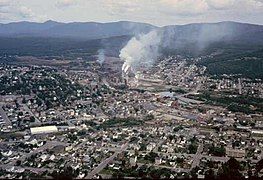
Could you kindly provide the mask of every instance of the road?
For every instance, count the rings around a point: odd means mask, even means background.
[[[26,104],[22,104],[25,111],[29,112],[31,116],[32,116],[36,119],[35,120],[34,124],[39,125],[41,124],[41,122],[35,115],[31,110]]]
[[[52,171],[55,169],[45,168],[41,168],[25,167],[20,166],[4,165],[0,165],[0,169],[8,170],[9,169],[13,169],[11,168],[15,169],[13,171],[19,170],[22,169],[28,170],[34,172],[39,173],[47,171]]]
[[[29,153],[25,153],[17,160],[21,160],[19,161],[24,162],[26,158],[27,158],[35,154],[40,153],[47,149],[50,149],[58,145],[68,146],[67,145],[67,143],[65,143],[57,141],[48,141],[46,144]],[[14,170],[24,169],[27,170],[38,173],[46,171],[52,171],[55,169],[45,168],[37,168],[29,167],[15,166],[15,161],[13,161],[8,164],[4,164],[0,165],[0,169],[4,169],[7,170],[13,168],[14,168]],[[11,143],[9,142],[0,142],[3,143]]]
[[[192,64],[188,69],[187,73],[181,78],[181,81],[182,81],[187,77],[189,76],[192,70]],[[180,82],[178,86],[182,86],[184,84],[182,83],[184,82]]]
[[[126,143],[122,145],[121,149],[120,149],[117,151],[111,156],[103,161],[94,169],[84,178],[86,179],[91,179],[102,170],[111,162],[115,159],[113,158],[116,158],[118,154],[126,150],[129,144],[127,143]]]
[[[202,85],[202,80],[204,79],[199,79],[199,83],[198,84],[194,90],[185,94],[183,94],[175,96],[175,97],[183,102],[188,103],[190,103],[199,104],[204,102],[192,99],[186,98],[185,96],[193,94],[196,94],[200,89]]]
[[[12,124],[12,122],[11,122],[3,109],[3,104],[0,104],[0,115],[1,115],[3,119],[6,123],[7,126],[11,126]]]
[[[203,145],[204,144],[200,144],[198,147],[197,151],[193,158],[193,163],[192,161],[191,169],[192,169],[198,166],[202,157]]]
[[[173,155],[171,156],[184,157],[191,157],[193,158],[197,155],[195,154],[179,153],[173,153],[159,152],[155,152],[160,155],[170,156]],[[208,155],[202,155],[199,153],[200,158],[205,158],[215,161],[227,162],[226,161],[230,158],[226,157],[210,156]],[[140,154],[144,153],[148,153],[151,151],[139,151],[138,153]],[[238,158],[237,160],[239,160]]]
[[[158,148],[163,144],[165,140],[162,139],[162,141],[161,139],[153,150],[153,152],[157,153],[158,152]]]
[[[116,90],[114,87],[110,86],[105,77],[104,78],[103,76],[102,81],[108,88],[112,90]]]
[[[48,149],[50,149],[56,146],[60,145],[67,146],[67,144],[62,142],[56,141],[48,141],[47,143],[42,146],[38,148],[37,149],[32,151],[32,152],[24,154],[19,160],[23,161],[22,162],[27,158],[33,155],[44,151]]]
[[[198,101],[198,100],[191,99],[181,96],[177,98],[179,99],[178,100],[185,103],[198,104],[204,103],[202,101]]]
[[[163,168],[169,169],[176,172],[188,172],[191,170],[189,169],[183,168],[179,168],[167,166],[161,165],[151,164],[137,163],[138,166],[141,167],[139,166],[145,165],[149,167],[154,166],[154,167]]]

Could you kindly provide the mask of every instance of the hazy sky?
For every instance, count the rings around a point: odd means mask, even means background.
[[[53,20],[63,22],[69,22],[78,21],[85,22],[89,21],[106,22],[125,20],[151,23],[152,24],[160,26],[171,24],[184,24],[196,22],[207,22],[230,21],[248,22],[250,23],[263,24],[263,0],[0,0],[0,22],[5,23],[17,21],[31,21],[42,22],[50,19]]]

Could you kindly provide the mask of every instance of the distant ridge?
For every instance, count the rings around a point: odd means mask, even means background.
[[[227,22],[209,23],[198,23],[183,25],[174,25],[166,26],[162,28],[163,34],[165,34],[163,41],[167,43],[163,46],[168,49],[182,49],[194,51],[198,51],[198,52],[204,48],[209,46],[214,43],[225,43],[230,44],[251,46],[254,45],[263,45],[263,25],[258,25],[245,23],[241,23],[226,21]]]
[[[106,23],[88,22],[80,22],[62,23],[50,20],[43,23],[29,22],[24,21],[22,22],[16,22],[5,24],[0,24],[0,36],[3,37],[58,37],[63,38],[65,37],[70,38],[83,39],[81,38],[88,39],[95,39],[113,37],[113,36],[134,35],[140,33],[146,33],[157,27],[149,24],[133,22],[123,21]]]
[[[108,38],[118,36],[132,36],[137,34],[146,33],[154,29],[158,29],[163,31],[167,34],[169,39],[174,39],[174,41],[197,41],[201,38],[205,39],[203,35],[216,36],[217,34],[220,39],[223,32],[225,34],[224,38],[229,40],[234,38],[236,39],[241,38],[249,41],[252,40],[255,42],[261,41],[263,37],[263,26],[261,25],[252,24],[229,21],[214,23],[195,23],[183,25],[172,25],[161,27],[157,27],[150,24],[144,23],[124,21],[104,23],[92,22],[76,22],[64,23],[50,20],[43,23],[31,22],[24,21],[20,22],[14,22],[6,24],[0,24],[0,37],[34,37],[57,38],[65,38],[82,39],[86,40],[91,39],[97,39]],[[169,37],[172,31],[174,37]]]

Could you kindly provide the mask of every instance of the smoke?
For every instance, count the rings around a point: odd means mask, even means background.
[[[222,41],[220,42],[227,41],[231,41],[234,36],[234,29],[233,24],[229,23],[221,23],[219,24],[206,24],[202,26],[201,26],[198,37],[197,38],[198,45],[200,50],[204,49],[210,45],[212,43]]]
[[[160,55],[169,54],[198,55],[205,51],[208,46],[209,48],[211,44],[219,42],[231,42],[234,36],[234,24],[230,22],[221,22],[223,23],[200,24],[192,24],[180,26],[169,26],[157,29],[150,32],[131,39],[123,49],[121,49],[119,56],[124,62],[122,69],[123,73],[127,74],[131,71],[135,74],[142,69],[146,69],[151,67],[155,63],[157,59]]]
[[[161,41],[161,37],[159,33],[158,32],[154,30],[146,34],[141,35],[137,37],[133,37],[121,51],[119,56],[124,62],[122,69],[125,74],[127,74],[129,70],[136,74],[139,70],[143,68],[146,69],[152,66],[157,59],[159,55],[159,46]]]
[[[207,49],[212,44],[220,42],[231,42],[234,37],[239,34],[235,34],[235,26],[239,25],[231,22],[220,22],[222,23],[200,24],[192,24],[180,26],[168,26],[163,29],[165,35],[162,40],[162,45],[161,45],[163,49],[181,50],[184,52],[190,51],[190,55],[194,52],[198,54]]]
[[[99,49],[98,52],[98,57],[97,61],[101,66],[105,61],[105,54],[104,49]]]

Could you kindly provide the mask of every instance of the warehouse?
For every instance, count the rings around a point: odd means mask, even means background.
[[[38,127],[30,128],[31,133],[32,135],[39,134],[51,133],[58,132],[58,130],[56,126],[41,126],[43,127]]]

